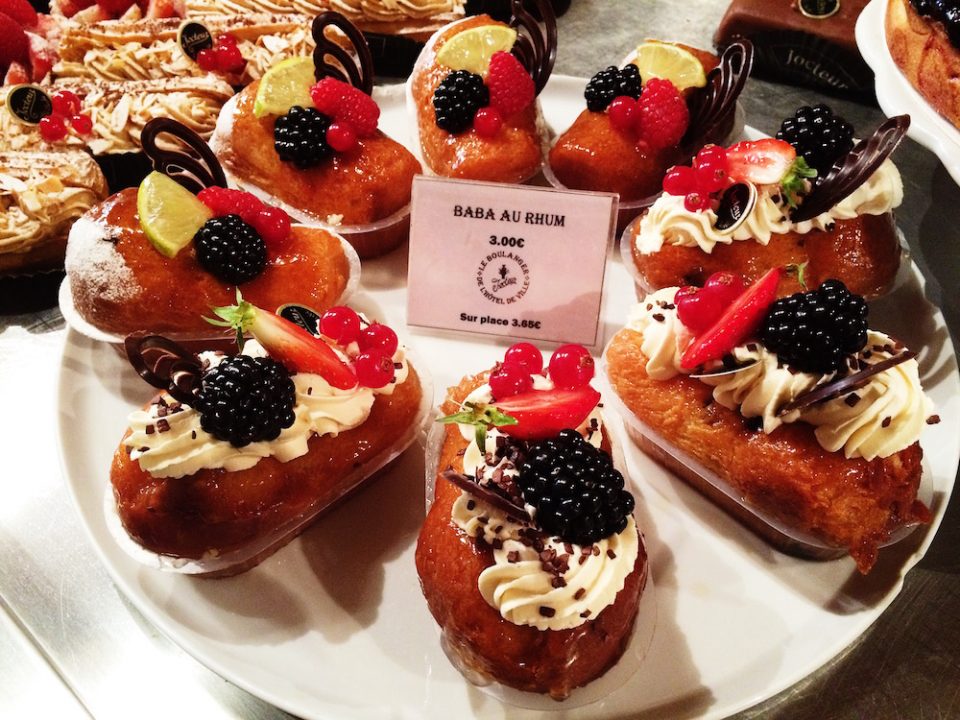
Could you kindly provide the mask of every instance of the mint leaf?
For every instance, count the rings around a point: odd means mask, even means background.
[[[810,167],[802,156],[798,156],[794,161],[780,183],[788,204],[790,208],[797,208],[799,197],[806,189],[806,180],[817,177],[818,174],[816,169]]]
[[[494,406],[480,403],[465,403],[465,410],[437,419],[438,424],[466,424],[475,426],[475,441],[480,451],[485,451],[486,432],[489,426],[499,427],[519,424],[516,419],[502,412]]]
[[[244,333],[252,325],[256,311],[255,306],[243,300],[241,292],[237,287],[236,292],[237,305],[214,307],[210,308],[219,319],[204,317],[205,321],[214,326],[234,329],[236,333],[236,340],[239,350],[243,351],[244,341]]]

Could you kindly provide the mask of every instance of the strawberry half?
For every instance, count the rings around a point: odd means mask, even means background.
[[[796,157],[796,150],[787,142],[769,137],[756,141],[743,141],[732,146],[727,150],[728,176],[736,182],[748,182],[758,185],[778,184],[789,171]]]
[[[242,300],[238,290],[238,305],[214,308],[214,312],[221,320],[207,319],[211,324],[236,329],[239,338],[246,331],[250,331],[272,357],[280,362],[290,371],[318,374],[335,388],[345,390],[354,388],[357,384],[356,375],[337,355],[327,343],[280,316],[262,309]]]
[[[497,409],[517,420],[517,425],[504,425],[499,429],[516,438],[528,440],[544,439],[557,435],[561,430],[580,427],[600,400],[600,393],[588,385],[574,389],[558,389],[526,392],[495,403]]]
[[[709,361],[719,359],[756,332],[770,306],[776,298],[778,285],[784,270],[778,267],[769,271],[740,295],[720,317],[717,322],[688,346],[681,359],[681,366],[686,369],[693,369]]]

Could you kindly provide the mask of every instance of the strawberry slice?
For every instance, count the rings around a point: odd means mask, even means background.
[[[21,62],[12,62],[9,67],[3,79],[3,84],[9,86],[21,84],[30,82],[30,74]]]
[[[557,389],[522,393],[495,403],[497,409],[517,420],[517,425],[504,425],[499,429],[516,438],[528,440],[541,439],[556,436],[561,430],[580,427],[600,400],[600,393],[588,385],[574,389]]]
[[[214,308],[214,312],[221,320],[207,319],[211,324],[235,329],[240,336],[249,330],[273,358],[279,361],[290,371],[317,374],[324,378],[334,388],[345,390],[357,387],[357,378],[351,368],[342,361],[328,344],[295,324],[275,314],[262,309],[242,300],[238,290],[238,305]]]
[[[778,284],[784,272],[783,268],[778,267],[770,270],[739,296],[711,327],[688,346],[681,359],[681,366],[686,369],[693,369],[709,361],[719,359],[753,334],[762,322],[768,309],[776,298]]]
[[[777,184],[787,174],[796,158],[796,150],[787,142],[770,137],[755,141],[743,141],[732,146],[727,150],[728,176],[736,182],[748,182],[758,185]]]

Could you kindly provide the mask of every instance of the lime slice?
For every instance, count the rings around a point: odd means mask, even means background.
[[[259,118],[268,115],[284,115],[292,106],[313,107],[309,91],[315,82],[315,69],[313,57],[307,56],[286,59],[277,64],[264,74],[260,81],[254,104],[254,115]]]
[[[646,83],[651,78],[669,79],[680,91],[692,87],[703,87],[706,83],[706,77],[701,63],[692,53],[680,47],[665,43],[647,42],[638,46],[636,57],[633,62],[639,69],[642,81]]]
[[[141,225],[150,242],[161,254],[172,258],[184,247],[190,243],[196,233],[212,215],[210,209],[190,192],[166,175],[153,170],[143,181],[139,187],[137,198],[137,208]]]
[[[455,35],[444,43],[437,55],[437,62],[454,70],[466,70],[477,75],[485,75],[489,66],[490,59],[495,52],[511,50],[516,40],[517,34],[514,29],[501,25],[484,25],[466,30]]]

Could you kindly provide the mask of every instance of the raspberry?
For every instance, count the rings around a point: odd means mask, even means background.
[[[220,187],[210,187],[202,190],[197,196],[203,203],[207,205],[216,217],[220,217],[231,214],[238,214],[247,223],[253,225],[254,221],[264,208],[264,204],[255,196],[248,192]]]
[[[29,63],[28,57],[29,53],[29,41],[26,34],[16,21],[0,11],[0,68],[6,68],[12,63],[18,61]]]
[[[528,107],[535,100],[536,92],[533,80],[518,59],[511,54],[503,51],[497,51],[491,58],[486,82],[489,89],[490,99],[490,104],[498,109],[504,117],[508,117]]]
[[[676,87],[668,80],[652,78],[647,84],[638,102],[637,130],[640,136],[653,148],[660,149],[677,145],[686,131],[689,123],[689,112],[685,102]]]
[[[0,0],[0,11],[8,16],[24,28],[32,28],[36,26],[38,22],[38,15],[36,11],[27,0]]]
[[[346,122],[350,124],[358,137],[362,138],[371,136],[376,132],[381,109],[371,97],[352,85],[333,78],[327,77],[315,84],[310,91],[315,107],[322,113],[339,122]]]

